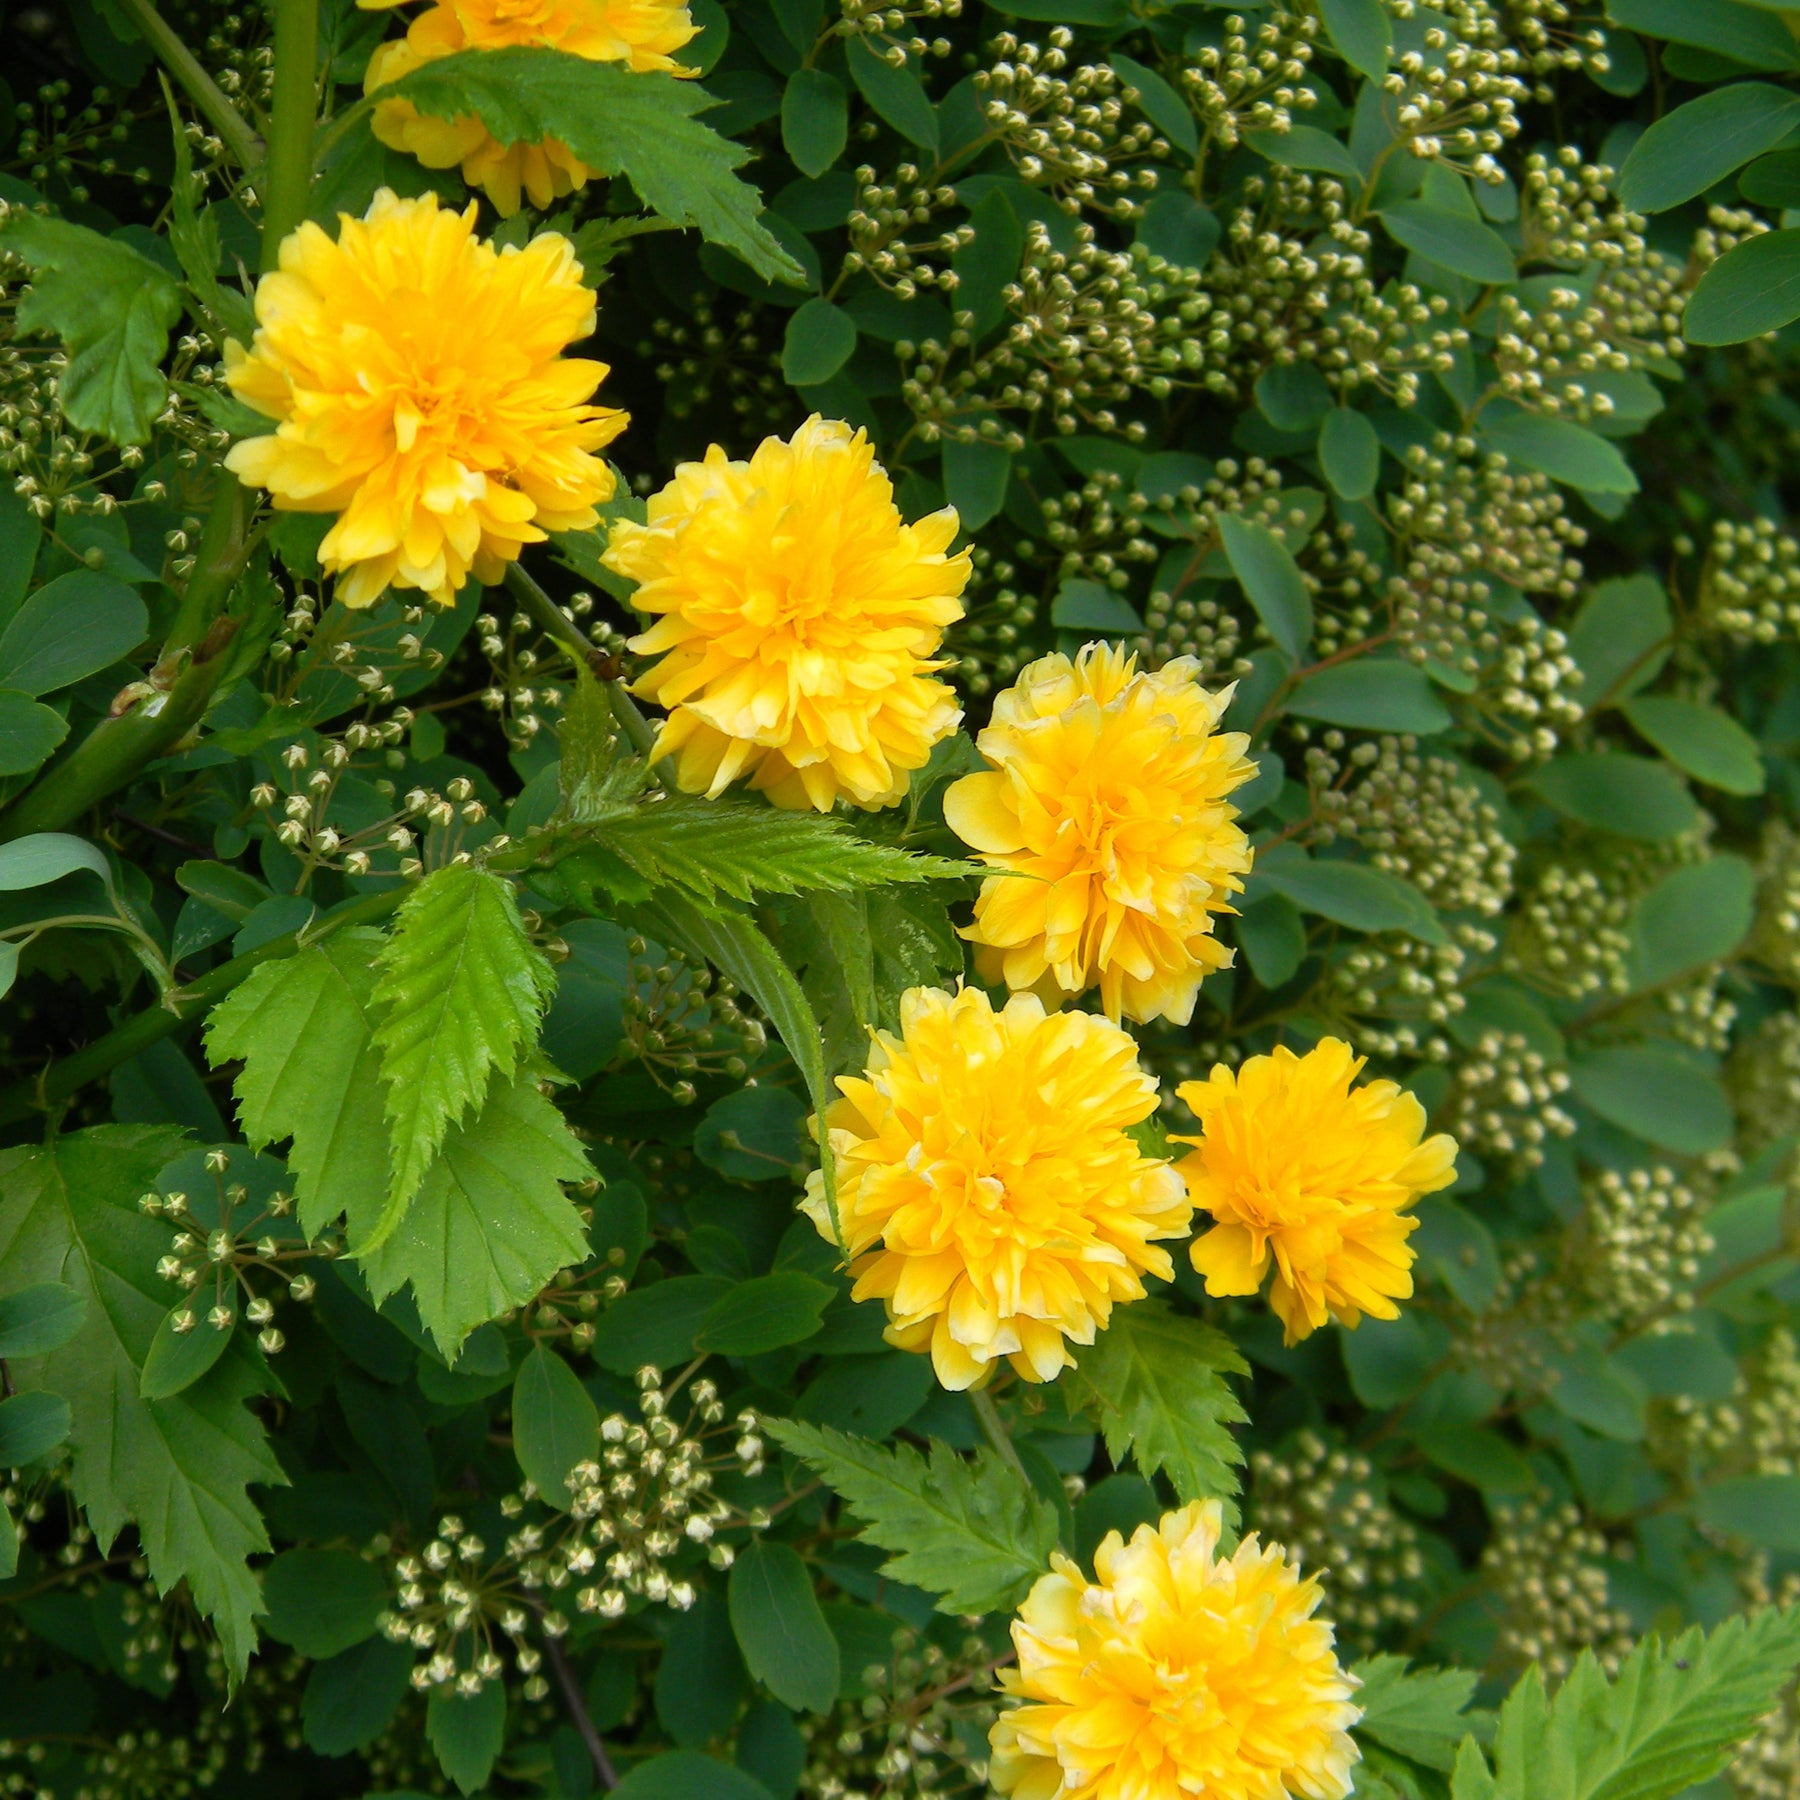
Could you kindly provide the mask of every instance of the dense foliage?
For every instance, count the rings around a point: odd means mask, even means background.
[[[1752,0],[902,0],[446,0],[409,16],[335,0],[50,0],[9,10],[0,202],[0,1794],[49,1798],[450,1793],[639,1800],[1139,1799],[1098,1744],[1109,1670],[1155,1687],[1157,1642],[1265,1684],[1269,1754],[1315,1800],[1800,1797],[1800,527],[1790,526],[1800,283],[1800,14]],[[1203,1800],[1289,1792],[1196,1700],[1167,1740]],[[939,1218],[897,1193],[927,1154],[974,1198]],[[1322,1251],[1301,1228],[1351,1180],[1379,1196]],[[983,1133],[1031,1136],[995,1229]],[[369,400],[454,362],[459,384],[388,414]],[[1106,903],[1062,885],[1104,842]],[[1012,1706],[1056,1680],[1069,1721]],[[789,671],[818,690],[777,732]],[[1205,1610],[1167,1570],[1208,1568]]]

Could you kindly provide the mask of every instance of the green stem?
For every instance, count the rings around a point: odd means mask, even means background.
[[[1000,1457],[1029,1487],[1033,1485],[1009,1433],[1000,1417],[992,1395],[987,1388],[968,1390],[968,1397],[975,1415],[991,1445]]]
[[[147,0],[118,0],[121,9],[193,101],[241,168],[248,171],[262,160],[263,146],[249,125],[182,40]]]
[[[411,888],[404,885],[348,905],[298,932],[287,933],[237,957],[165,997],[161,1004],[139,1013],[91,1045],[59,1061],[34,1080],[17,1085],[0,1095],[0,1126],[13,1124],[66,1100],[84,1086],[167,1037],[185,1029],[264,963],[286,957],[343,929],[379,921],[396,910]]]
[[[555,602],[517,562],[507,566],[506,585],[540,627],[601,681],[614,715],[635,750],[648,759],[652,757],[656,735],[654,727],[634,703],[618,678],[604,674],[596,665],[603,660],[600,652],[589,642]]]
[[[260,265],[265,273],[278,267],[281,243],[309,216],[317,104],[316,79],[318,7],[315,0],[275,0],[275,60],[268,160],[263,185],[263,228]]]
[[[148,678],[149,691],[125,712],[102,720],[83,740],[0,815],[0,843],[34,832],[62,830],[95,803],[135,779],[147,764],[162,756],[199,723],[227,667],[236,623],[218,616],[221,605],[241,573],[248,554],[249,498],[232,477],[224,472],[165,652]]]

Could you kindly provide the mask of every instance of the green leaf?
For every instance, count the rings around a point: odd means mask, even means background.
[[[223,1357],[233,1338],[232,1328],[216,1329],[204,1316],[209,1309],[204,1300],[183,1300],[177,1302],[158,1324],[145,1357],[139,1387],[140,1396],[147,1400],[164,1400],[192,1386]],[[187,1330],[177,1329],[177,1321],[185,1318],[191,1321]]]
[[[807,1107],[790,1089],[769,1084],[733,1090],[712,1105],[694,1132],[694,1154],[703,1165],[738,1181],[792,1180],[792,1171],[805,1155]]]
[[[1311,859],[1299,852],[1260,858],[1252,878],[1252,895],[1259,887],[1283,895],[1303,910],[1362,932],[1401,931],[1424,942],[1446,942],[1444,927],[1424,894],[1407,880],[1364,864],[1343,860]]]
[[[20,257],[35,271],[31,288],[18,305],[17,322],[22,331],[50,331],[61,338],[69,361],[58,382],[61,411],[71,425],[119,444],[145,444],[168,398],[160,366],[182,309],[179,287],[166,271],[122,242],[61,219],[48,218],[15,206],[0,233],[0,246]]]
[[[1269,161],[1281,167],[1321,171],[1349,183],[1353,193],[1363,186],[1362,172],[1343,140],[1315,127],[1294,124],[1286,131],[1253,131],[1245,133],[1245,142]],[[1312,367],[1304,364],[1271,366]]]
[[[806,301],[788,317],[782,352],[782,373],[791,386],[802,387],[817,385],[837,374],[855,350],[858,335],[856,323],[842,307],[817,296]]]
[[[1488,417],[1482,421],[1481,434],[1490,446],[1514,462],[1584,491],[1625,496],[1638,492],[1638,480],[1618,448],[1600,435],[1568,420],[1522,411],[1502,417]]]
[[[973,315],[972,336],[977,342],[1003,320],[1007,309],[1006,289],[1017,279],[1024,247],[1024,229],[1004,188],[996,186],[971,207],[968,220],[975,236],[955,249],[952,260],[957,279],[955,294],[958,310],[967,310]]]
[[[1702,1486],[1694,1504],[1695,1519],[1706,1528],[1740,1537],[1762,1549],[1785,1554],[1800,1552],[1800,1474],[1736,1476]]]
[[[1134,98],[1139,108],[1168,142],[1191,158],[1197,154],[1199,147],[1198,129],[1192,112],[1183,98],[1160,74],[1116,50],[1109,55],[1108,62],[1128,91],[1128,102]]]
[[[1424,670],[1409,662],[1364,657],[1325,669],[1303,681],[1287,699],[1286,710],[1296,715],[1356,729],[1428,735],[1448,729],[1453,721]]]
[[[708,1309],[693,1340],[697,1351],[742,1356],[760,1355],[783,1346],[802,1342],[817,1333],[821,1314],[833,1297],[833,1290],[824,1283],[795,1270],[782,1270],[739,1283]]]
[[[1502,238],[1490,227],[1478,220],[1434,205],[1422,199],[1396,201],[1378,213],[1392,239],[1452,273],[1486,285],[1508,285],[1518,278],[1512,253]]]
[[[845,54],[853,81],[874,112],[905,139],[936,156],[939,140],[937,113],[926,94],[914,63],[909,59],[898,69],[872,48],[865,36],[850,37]]]
[[[571,1500],[566,1478],[578,1463],[595,1459],[599,1446],[599,1421],[596,1406],[565,1359],[540,1342],[524,1357],[512,1386],[513,1447],[520,1467],[549,1506],[567,1512]]]
[[[1002,445],[984,440],[968,442],[948,438],[941,449],[941,464],[946,494],[965,532],[975,532],[998,517],[1004,504],[1012,470],[1013,456]]]
[[[1305,580],[1291,554],[1278,536],[1264,526],[1228,513],[1219,519],[1221,541],[1232,570],[1274,642],[1292,661],[1299,662],[1311,637],[1313,624],[1312,602]]]
[[[848,97],[840,81],[828,72],[815,68],[802,67],[789,76],[782,99],[781,122],[783,146],[803,175],[815,179],[833,166],[844,152],[848,131]]]
[[[1632,913],[1630,971],[1633,992],[1664,983],[1701,966],[1729,958],[1749,933],[1754,914],[1756,879],[1752,865],[1736,855],[1726,854],[1674,870],[1636,902]]]
[[[376,1632],[381,1613],[390,1605],[391,1593],[379,1567],[346,1550],[302,1548],[282,1552],[264,1570],[265,1631],[313,1660],[333,1657],[366,1641]]]
[[[746,900],[758,894],[791,894],[810,890],[849,891],[897,883],[965,878],[971,871],[968,864],[918,855],[859,837],[846,821],[733,798],[710,800],[671,795],[660,802],[623,810],[591,826],[591,837],[651,886],[680,888],[704,901],[723,895]]]
[[[45,885],[83,868],[98,875],[110,890],[113,884],[112,869],[104,852],[87,840],[64,833],[38,833],[24,836],[0,846],[0,891],[15,891]]]
[[[1366,500],[1375,491],[1380,469],[1380,441],[1369,419],[1362,412],[1339,406],[1327,413],[1319,429],[1318,451],[1325,480],[1341,498],[1352,501]]]
[[[731,1282],[711,1275],[674,1276],[630,1291],[612,1304],[598,1319],[592,1353],[599,1366],[618,1374],[631,1374],[646,1364],[661,1368],[688,1360],[693,1354],[695,1334],[713,1305],[731,1291]]]
[[[1159,1301],[1145,1300],[1115,1307],[1109,1325],[1081,1355],[1072,1379],[1075,1390],[1094,1408],[1115,1466],[1128,1455],[1146,1478],[1165,1472],[1182,1502],[1234,1494],[1238,1485],[1234,1469],[1244,1456],[1229,1428],[1248,1417],[1224,1377],[1248,1373],[1248,1367],[1221,1332],[1172,1312]]]
[[[1086,578],[1070,577],[1062,581],[1052,602],[1051,623],[1059,629],[1117,638],[1140,636],[1145,628],[1143,619],[1128,599],[1108,586]]]
[[[1704,192],[1733,171],[1782,142],[1800,120],[1800,96],[1763,82],[1745,81],[1718,88],[1689,101],[1652,123],[1632,148],[1619,173],[1619,197],[1626,207],[1653,214],[1676,206]]]
[[[1378,83],[1385,74],[1392,45],[1392,30],[1386,9],[1379,0],[1320,0],[1320,15],[1333,45],[1346,62],[1359,73]]]
[[[1757,741],[1734,719],[1718,708],[1687,700],[1662,696],[1647,696],[1626,700],[1620,708],[1633,727],[1668,759],[1697,780],[1728,793],[1747,795],[1763,792],[1765,774]]]
[[[714,102],[698,84],[662,73],[636,71],[547,48],[515,46],[462,52],[423,65],[383,90],[388,97],[408,99],[422,112],[448,120],[475,114],[502,145],[556,138],[598,174],[624,175],[653,212],[680,225],[697,227],[706,239],[737,255],[753,272],[770,281],[800,283],[802,271],[758,218],[762,204],[756,191],[733,174],[751,154],[693,116]]]
[[[1739,175],[1738,188],[1741,195],[1755,204],[1780,209],[1800,207],[1800,150],[1787,149],[1769,153],[1756,159]]]
[[[770,1800],[769,1790],[751,1775],[698,1751],[682,1749],[657,1755],[629,1771],[611,1791],[612,1800]]]
[[[362,1262],[375,1301],[410,1283],[422,1322],[448,1363],[474,1328],[533,1297],[560,1267],[581,1265],[589,1254],[582,1220],[560,1184],[592,1178],[592,1165],[555,1105],[539,1092],[532,1072],[492,1088],[479,1115],[450,1132],[391,1235]]]
[[[1765,11],[1729,0],[1607,0],[1606,16],[1615,23],[1652,37],[1697,46],[1754,68],[1800,70],[1800,49],[1782,21]]]
[[[1538,1485],[1538,1478],[1530,1463],[1511,1442],[1490,1428],[1474,1425],[1435,1425],[1418,1433],[1418,1448],[1432,1464],[1480,1489],[1485,1494],[1506,1495],[1531,1493]]]
[[[1645,574],[1598,583],[1577,616],[1569,634],[1569,651],[1584,676],[1579,696],[1590,715],[1604,703],[1615,702],[1653,680],[1665,663],[1674,630],[1666,593],[1655,576]]]
[[[642,759],[630,753],[601,683],[579,662],[573,687],[557,727],[559,755],[557,777],[562,813],[573,822],[586,823],[609,816],[634,801],[649,782],[649,771]]]
[[[1664,765],[1639,756],[1621,753],[1577,752],[1560,755],[1533,772],[1528,784],[1552,809],[1579,823],[1628,837],[1652,841],[1669,840],[1697,829],[1701,812],[1679,778]]]
[[[1446,1771],[1454,1767],[1458,1745],[1470,1727],[1466,1712],[1478,1678],[1474,1672],[1454,1669],[1409,1669],[1405,1657],[1380,1655],[1354,1665],[1353,1672],[1362,1684],[1355,1698],[1363,1713],[1354,1731],[1428,1767]]]
[[[1235,934],[1257,981],[1271,991],[1284,985],[1297,972],[1306,952],[1306,928],[1297,906],[1284,895],[1272,892],[1241,908]]]
[[[196,1606],[219,1633],[229,1668],[241,1674],[255,1645],[251,1617],[259,1608],[259,1585],[247,1559],[269,1548],[262,1519],[248,1492],[251,1483],[284,1485],[287,1478],[266,1445],[263,1425],[245,1406],[264,1378],[251,1356],[230,1354],[200,1382],[172,1400],[146,1402],[138,1396],[139,1371],[168,1298],[154,1265],[168,1247],[167,1226],[139,1211],[137,1200],[184,1145],[183,1134],[164,1127],[114,1125],[63,1134],[47,1145],[0,1151],[0,1267],[22,1284],[58,1279],[77,1291],[86,1305],[86,1321],[77,1336],[39,1361],[11,1364],[21,1387],[50,1389],[68,1399],[74,1422],[73,1490],[103,1550],[133,1520],[155,1583],[165,1593],[186,1579]]]
[[[1800,316],[1800,230],[1784,229],[1748,237],[1728,251],[1704,274],[1690,296],[1683,317],[1683,333],[1689,343],[1705,346],[1736,344],[1781,328]]]
[[[290,958],[265,963],[214,1008],[204,1042],[213,1067],[235,1060],[244,1064],[234,1080],[239,1125],[252,1149],[293,1137],[288,1159],[301,1225],[313,1237],[343,1214],[352,1247],[366,1239],[385,1209],[388,1190],[387,1123],[384,1115],[380,1053],[372,1040],[375,957],[385,940],[375,931],[346,929]]]
[[[381,1072],[391,1133],[392,1168],[387,1213],[361,1248],[365,1253],[381,1243],[400,1219],[449,1129],[480,1108],[493,1078],[510,1079],[519,1070],[521,1055],[534,1045],[555,980],[551,966],[524,931],[510,882],[469,864],[438,868],[415,887],[400,908],[394,931],[376,961],[381,973],[372,998],[382,1014],[372,1036],[382,1053]]]
[[[1554,1698],[1546,1698],[1541,1673],[1534,1667],[1519,1680],[1500,1711],[1491,1781],[1484,1760],[1464,1746],[1451,1789],[1456,1800],[1540,1800],[1552,1792],[1562,1800],[1663,1800],[1715,1775],[1770,1708],[1800,1659],[1800,1608],[1732,1616],[1709,1635],[1695,1627],[1668,1644],[1653,1635],[1638,1645],[1609,1683],[1592,1653],[1584,1650]]]
[[[8,1507],[0,1501],[0,1582],[10,1581],[17,1571],[19,1556],[19,1539],[16,1524]]]
[[[363,1749],[385,1731],[411,1688],[410,1677],[415,1655],[412,1646],[375,1636],[325,1661],[315,1663],[309,1672],[301,1703],[301,1719],[305,1744],[320,1755],[338,1757]]]
[[[38,1390],[16,1394],[0,1402],[0,1469],[9,1469],[33,1463],[70,1437],[73,1426],[70,1404],[57,1393]]]
[[[497,1679],[488,1681],[474,1697],[464,1697],[451,1688],[434,1688],[427,1704],[426,1735],[444,1773],[464,1795],[484,1786],[504,1745],[507,1708],[504,1682]]]
[[[1555,1409],[1597,1435],[1623,1442],[1640,1442],[1645,1435],[1647,1395],[1642,1382],[1633,1373],[1604,1355],[1591,1350],[1550,1356],[1546,1363],[1554,1378],[1547,1395]]]
[[[36,769],[50,757],[68,735],[68,724],[56,711],[17,691],[0,689],[0,776],[26,774]]]
[[[728,1597],[730,1623],[750,1674],[788,1707],[823,1714],[837,1701],[840,1679],[839,1647],[823,1615],[804,1562],[790,1546],[756,1538],[738,1555],[730,1573]]]
[[[1603,1118],[1650,1143],[1688,1155],[1704,1155],[1725,1147],[1732,1135],[1732,1108],[1718,1082],[1677,1050],[1653,1043],[1602,1047],[1571,1062],[1571,1083],[1577,1098]]]
[[[149,628],[146,607],[133,588],[108,576],[84,569],[63,574],[34,592],[16,612],[0,637],[0,687],[38,696],[69,685],[110,666],[142,642]]]
[[[863,1539],[893,1553],[881,1574],[938,1595],[938,1609],[954,1615],[1009,1609],[1046,1569],[1059,1535],[1055,1508],[991,1450],[980,1450],[971,1462],[935,1440],[927,1456],[903,1443],[890,1450],[832,1430],[785,1420],[770,1420],[767,1430],[783,1447],[809,1465],[843,1499],[863,1525]]]
[[[23,1358],[41,1355],[62,1348],[78,1334],[85,1320],[86,1302],[82,1294],[62,1281],[48,1281],[33,1284],[0,1298],[0,1358]]]

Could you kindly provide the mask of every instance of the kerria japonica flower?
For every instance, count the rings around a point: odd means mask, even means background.
[[[1213,930],[1250,868],[1251,850],[1228,795],[1257,772],[1244,734],[1217,730],[1233,692],[1200,687],[1193,658],[1181,658],[1156,671],[1137,671],[1133,657],[1107,644],[1089,644],[1074,658],[1053,654],[1031,664],[999,698],[976,744],[991,768],[956,781],[945,794],[945,819],[986,865],[1007,872],[984,882],[967,936],[978,946],[976,966],[983,979],[1057,1000],[1098,988],[1102,1007],[1112,1019],[1189,1021],[1202,978],[1232,960]]]
[[[1411,1297],[1414,1252],[1407,1240],[1419,1221],[1406,1209],[1455,1180],[1456,1141],[1445,1134],[1425,1138],[1426,1113],[1414,1095],[1387,1079],[1352,1086],[1364,1063],[1344,1042],[1326,1037],[1302,1057],[1285,1047],[1248,1059],[1235,1071],[1216,1065],[1207,1080],[1183,1083],[1177,1093],[1201,1122],[1201,1136],[1173,1140],[1196,1147],[1179,1165],[1197,1210],[1211,1215],[1215,1224],[1191,1245],[1190,1258],[1212,1295],[1253,1295],[1273,1265],[1270,1300],[1291,1345],[1332,1319],[1352,1328],[1364,1317],[1397,1318],[1396,1300]]]
[[[339,515],[318,550],[346,605],[368,607],[390,586],[417,589],[446,607],[469,576],[494,584],[525,546],[553,531],[591,529],[615,485],[611,467],[597,455],[628,423],[624,412],[590,403],[608,367],[562,353],[594,330],[594,299],[567,238],[545,232],[520,249],[497,250],[474,233],[475,203],[461,213],[441,208],[434,196],[402,200],[384,188],[361,221],[342,214],[336,239],[314,223],[303,224],[281,244],[279,269],[261,277],[254,297],[258,329],[248,352],[233,339],[224,346],[228,384],[244,403],[277,422],[274,432],[235,444],[226,464],[245,483],[268,490],[277,509]]]
[[[1093,1581],[1060,1552],[1026,1599],[1011,1629],[1018,1666],[1000,1672],[1001,1687],[1016,1703],[991,1729],[990,1784],[1010,1800],[1346,1800],[1359,1754],[1349,1732],[1361,1715],[1352,1698],[1358,1682],[1337,1663],[1332,1625],[1314,1616],[1322,1595],[1280,1548],[1248,1535],[1229,1558],[1217,1554],[1223,1521],[1218,1501],[1203,1501],[1138,1527],[1128,1544],[1111,1531],[1096,1550]]]
[[[813,416],[788,440],[766,438],[745,463],[713,446],[702,462],[679,465],[672,482],[649,500],[646,523],[615,522],[606,566],[639,584],[632,604],[656,620],[630,647],[657,660],[632,689],[668,710],[653,753],[672,756],[681,789],[715,796],[741,776],[781,807],[829,811],[840,798],[867,810],[897,803],[937,742],[953,733],[961,717],[954,691],[935,676],[943,633],[964,612],[960,597],[972,567],[967,550],[948,554],[959,524],[952,507],[906,524],[864,432]]]
[[[1192,1218],[1181,1180],[1167,1164],[1144,1156],[1128,1131],[1157,1108],[1157,1082],[1138,1065],[1135,1042],[1123,1029],[1091,1014],[1047,1012],[1035,996],[1015,996],[997,1013],[983,992],[920,988],[902,996],[900,1036],[877,1032],[864,1078],[838,1078],[842,1095],[825,1116],[836,1172],[836,1222],[819,1171],[810,1175],[803,1209],[831,1242],[840,1222],[858,1299],[880,1298],[891,1317],[886,1336],[897,1347],[930,1353],[939,1382],[956,1391],[983,1385],[1005,1360],[1027,1381],[1046,1382],[1073,1363],[1068,1344],[1090,1345],[1117,1303],[1142,1298],[1146,1273],[1170,1279],[1173,1262],[1153,1240],[1182,1236]]]

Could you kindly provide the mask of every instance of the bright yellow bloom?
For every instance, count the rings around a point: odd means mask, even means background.
[[[976,741],[992,769],[954,782],[945,796],[945,819],[988,865],[1028,877],[1001,875],[984,882],[967,936],[980,947],[976,964],[984,979],[1057,999],[1099,986],[1103,1009],[1114,1019],[1189,1021],[1202,977],[1232,960],[1213,932],[1215,914],[1227,911],[1251,864],[1251,850],[1227,795],[1256,773],[1245,734],[1217,731],[1233,689],[1210,692],[1197,684],[1195,660],[1183,657],[1156,671],[1135,672],[1134,658],[1104,644],[1089,644],[1074,660],[1055,654],[1032,663],[995,703],[991,722]]]
[[[615,481],[608,464],[593,454],[624,429],[625,413],[588,403],[608,368],[560,354],[594,329],[594,300],[567,239],[546,232],[522,249],[497,250],[474,235],[475,204],[460,213],[440,209],[434,196],[403,201],[384,188],[361,221],[341,215],[338,240],[309,221],[283,241],[279,268],[257,284],[254,346],[226,345],[227,381],[242,401],[280,423],[275,433],[238,442],[226,463],[246,483],[270,490],[276,509],[340,514],[319,548],[325,570],[341,575],[336,594],[350,607],[368,606],[389,586],[419,589],[446,606],[471,572],[487,585],[546,531],[591,528]]]
[[[1111,1531],[1096,1550],[1094,1582],[1060,1552],[1026,1599],[1011,1630],[1019,1664],[999,1677],[1006,1692],[1021,1703],[992,1726],[990,1780],[997,1793],[1028,1800],[1345,1800],[1359,1753],[1348,1732],[1362,1714],[1351,1698],[1359,1682],[1337,1664],[1331,1624],[1312,1617],[1322,1598],[1315,1579],[1302,1579],[1282,1548],[1247,1536],[1230,1559],[1216,1556],[1222,1525],[1220,1503],[1206,1500],[1139,1527],[1128,1544]]]
[[[952,689],[932,677],[944,630],[962,615],[961,593],[970,575],[969,553],[946,554],[959,526],[952,507],[906,525],[863,431],[813,416],[788,441],[766,438],[747,462],[734,462],[716,445],[701,462],[679,465],[673,481],[649,501],[647,524],[617,522],[604,561],[616,572],[639,583],[633,605],[660,618],[630,647],[662,658],[633,688],[668,709],[654,754],[674,754],[679,787],[715,796],[742,774],[778,806],[828,811],[840,797],[871,810],[897,802],[935,744],[955,730],[960,715]]]
[[[877,1032],[865,1079],[843,1078],[826,1118],[837,1171],[837,1202],[858,1299],[881,1298],[889,1313],[888,1341],[905,1350],[930,1351],[938,1378],[950,1390],[980,1386],[1006,1357],[1026,1381],[1048,1381],[1073,1362],[1065,1343],[1090,1344],[1117,1302],[1142,1298],[1144,1273],[1170,1278],[1171,1258],[1149,1240],[1183,1235],[1193,1210],[1170,1166],[1143,1156],[1126,1129],[1150,1116],[1157,1104],[1156,1081],[1137,1064],[1135,1043],[1122,1028],[1083,1012],[1049,1014],[1034,996],[1016,996],[996,1015],[983,991],[919,988],[902,997],[900,1038]],[[820,1173],[810,1176],[803,1208],[829,1241],[838,1242]]]
[[[661,70],[688,76],[672,57],[698,33],[685,4],[672,0],[441,0],[412,21],[404,38],[381,44],[370,58],[364,82],[367,94],[393,83],[424,64],[465,49],[493,49],[517,45],[549,47],[594,61],[622,62],[635,71]],[[503,217],[518,211],[523,192],[539,210],[587,183],[592,172],[558,139],[502,146],[474,114],[450,120],[422,114],[405,98],[378,101],[371,122],[375,136],[387,146],[411,154],[429,169],[460,167],[465,182],[485,190]]]
[[[1406,1239],[1419,1222],[1404,1209],[1455,1180],[1456,1141],[1445,1134],[1422,1140],[1427,1117],[1417,1098],[1390,1080],[1351,1086],[1364,1063],[1340,1040],[1327,1038],[1302,1057],[1283,1047],[1249,1059],[1235,1072],[1216,1064],[1207,1080],[1184,1083],[1177,1092],[1200,1120],[1203,1136],[1173,1140],[1198,1146],[1178,1165],[1197,1207],[1217,1222],[1190,1247],[1191,1261],[1213,1296],[1255,1294],[1272,1262],[1276,1272],[1269,1300],[1291,1345],[1333,1318],[1353,1329],[1365,1314],[1381,1320],[1398,1317],[1395,1299],[1411,1297],[1414,1253]]]

